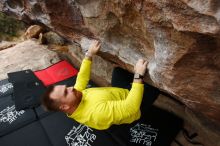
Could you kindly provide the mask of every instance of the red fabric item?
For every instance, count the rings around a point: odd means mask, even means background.
[[[42,70],[35,71],[34,74],[42,81],[45,86],[48,86],[58,82],[64,80],[73,76],[77,75],[78,71],[78,70],[74,68],[71,64],[64,60],[57,63]]]

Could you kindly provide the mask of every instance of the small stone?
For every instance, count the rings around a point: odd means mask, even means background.
[[[29,27],[26,31],[24,35],[25,40],[26,39],[35,38],[39,38],[39,35],[42,31],[43,33],[43,27],[42,27],[38,25],[33,25]]]

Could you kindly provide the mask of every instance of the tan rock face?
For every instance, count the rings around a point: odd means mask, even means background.
[[[33,71],[43,69],[59,61],[60,60],[57,54],[57,53],[51,51],[46,48],[46,46],[40,45],[36,41],[32,40],[28,40],[21,43],[20,43],[13,47],[0,51],[0,69],[1,67],[0,74],[0,80],[7,78],[7,73],[12,72],[28,69],[32,69]]]
[[[13,13],[17,17],[26,21],[37,21],[43,23],[71,41],[77,42],[82,46],[87,43],[87,38],[98,38],[102,43],[102,51],[99,55],[107,60],[115,63],[131,71],[133,66],[139,57],[145,57],[149,62],[148,68],[150,73],[146,77],[149,82],[171,94],[191,109],[199,113],[208,120],[204,122],[205,125],[210,126],[214,129],[219,129],[220,117],[220,40],[219,32],[220,28],[220,4],[219,0],[206,0],[202,1],[196,0],[132,0],[110,0],[106,1],[98,0],[58,0],[54,1],[46,0],[5,0],[0,2],[0,7],[1,11]]]

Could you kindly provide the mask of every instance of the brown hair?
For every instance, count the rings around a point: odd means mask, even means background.
[[[49,86],[44,94],[41,99],[41,102],[44,108],[49,111],[59,111],[59,103],[56,101],[50,98],[50,95],[54,88],[54,85],[50,86]]]

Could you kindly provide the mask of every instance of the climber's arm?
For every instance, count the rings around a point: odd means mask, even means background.
[[[110,102],[107,104],[113,104],[109,107],[112,107],[116,109],[115,111],[117,111],[116,113],[112,113],[114,114],[116,119],[121,119],[131,117],[139,111],[143,96],[144,91],[143,78],[147,67],[147,63],[149,62],[142,60],[144,59],[139,59],[134,68],[135,72],[134,78],[131,90],[130,90],[128,95],[126,99],[119,102]]]
[[[142,101],[144,90],[144,84],[142,83],[142,79],[144,74],[147,67],[147,62],[141,59],[137,62],[137,63],[135,67],[135,73],[141,75],[139,79],[138,76],[135,75],[131,90],[129,92],[126,99],[122,100],[109,101],[101,103],[100,103],[96,114],[97,118],[99,121],[103,121],[103,123],[109,123],[109,126],[111,123],[118,124],[125,119],[127,119],[126,123],[127,122],[132,122],[138,118],[139,118],[140,114],[140,106]]]
[[[75,89],[79,91],[81,91],[85,89],[90,79],[91,65],[92,61],[92,57],[99,51],[100,47],[100,43],[98,41],[94,41],[90,46],[89,50],[86,52],[85,57],[82,62],[79,72],[77,76],[76,82],[74,86]]]

